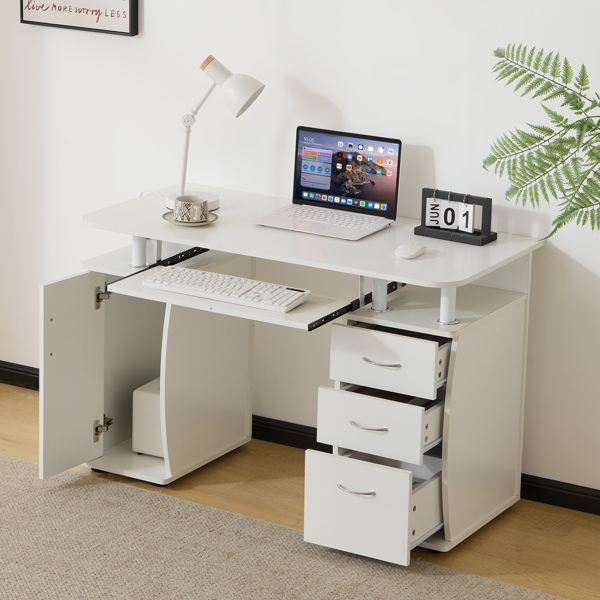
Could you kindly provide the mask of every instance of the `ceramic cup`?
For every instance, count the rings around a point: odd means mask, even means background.
[[[184,196],[178,196],[174,202],[173,217],[176,221],[193,223],[194,222],[203,222],[208,220],[208,205],[207,200],[199,196],[186,195]]]

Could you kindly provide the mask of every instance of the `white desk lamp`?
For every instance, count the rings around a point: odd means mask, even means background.
[[[246,74],[234,74],[210,54],[204,61],[200,67],[213,81],[212,85],[197,106],[184,116],[182,120],[185,130],[183,161],[181,177],[178,192],[166,196],[166,208],[173,210],[175,197],[185,195],[186,187],[186,176],[191,128],[195,122],[196,115],[216,86],[221,87],[224,95],[224,101],[236,118],[243,114],[260,94],[264,88],[264,84]],[[129,265],[133,268],[141,268],[147,266],[146,259],[147,238],[133,236],[132,243],[132,261]],[[219,208],[219,197],[210,192],[192,192],[207,199],[209,211]],[[160,242],[157,242],[156,259],[160,258]]]
[[[222,89],[224,102],[236,118],[243,114],[261,93],[264,88],[264,84],[257,80],[245,74],[234,74],[210,54],[200,66],[201,70],[213,80],[212,85],[196,107],[190,113],[185,115],[182,120],[185,130],[183,161],[180,183],[177,196],[185,196],[186,176],[191,128],[194,124],[196,115],[217,85]],[[215,194],[198,193],[209,201],[209,210],[213,210],[219,207],[219,199]],[[175,195],[170,195],[166,207],[172,209],[170,203],[174,202]]]

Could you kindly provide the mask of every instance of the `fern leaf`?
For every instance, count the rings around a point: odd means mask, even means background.
[[[547,126],[530,124],[528,122],[527,126],[535,132],[539,134],[544,137],[550,137],[555,135],[555,131],[551,128]]]
[[[545,112],[550,118],[551,121],[556,125],[562,125],[568,122],[567,118],[558,113],[550,108],[549,108],[544,104],[541,105]]]
[[[557,98],[564,97],[568,93],[566,89],[563,87],[556,87],[556,89],[545,96],[545,101],[549,101],[553,100]]]
[[[526,64],[527,50],[527,46],[523,46],[519,55],[518,61],[519,63],[524,65]]]
[[[511,63],[504,59],[500,60],[493,66],[492,71],[493,72],[497,72],[502,69],[511,64]]]
[[[585,120],[580,123],[580,127],[577,128],[577,133],[576,137],[577,143],[577,150],[579,151],[584,143],[584,139],[588,131],[588,125]]]
[[[523,44],[519,44],[517,48],[516,46],[516,50],[513,46],[513,50],[511,58],[516,61],[519,62],[519,58],[521,53],[522,45]]]
[[[545,239],[552,237],[556,232],[567,224],[571,222],[576,217],[577,213],[577,209],[568,209],[561,212],[555,219],[552,224],[553,225],[553,229],[550,233]]]
[[[565,84],[570,84],[573,79],[574,74],[571,66],[566,56],[563,61],[562,74],[562,82]]]
[[[544,83],[545,81],[542,77],[535,77],[535,75],[531,73],[530,82],[526,89],[525,89],[521,95],[522,97],[527,95],[534,91],[538,90]],[[515,87],[515,92],[517,89]]]
[[[534,207],[539,208],[539,201],[540,197],[539,190],[539,183],[536,182],[532,187],[532,194],[531,201]]]
[[[527,202],[528,189],[526,188],[520,188],[516,198],[517,202],[521,202],[522,205],[525,206]]]
[[[567,122],[566,118],[555,111],[551,109],[542,103],[541,105],[543,109],[549,117],[553,124],[560,126]]]
[[[588,159],[592,162],[600,163],[600,146],[598,145],[592,145],[587,147],[587,153]]]
[[[490,154],[489,156],[484,159],[483,164],[484,169],[488,170],[488,168],[498,160],[497,156],[493,155],[495,154]]]
[[[515,68],[511,76],[510,74],[505,84],[508,88],[511,84],[522,76],[522,72],[519,68]]]
[[[555,55],[551,65],[550,72],[550,74],[553,79],[557,79],[560,77],[561,71],[561,65],[560,56],[558,52]]]
[[[555,164],[551,157],[547,156],[543,148],[539,147],[536,151],[534,156],[536,164],[539,170],[544,173],[552,169],[555,165]]]
[[[540,69],[543,74],[548,74],[552,61],[553,57],[553,53],[551,52],[545,57],[540,66]]]
[[[577,199],[578,206],[589,206],[592,199],[596,201],[596,202],[600,201],[600,185],[592,178],[587,180],[580,198]]]
[[[505,157],[512,154],[519,149],[514,146],[514,145],[507,135],[504,135],[496,140],[496,150],[495,154],[500,157]]]
[[[565,185],[563,181],[562,174],[560,169],[557,169],[554,173],[554,181],[556,185],[556,187],[559,191],[562,196],[566,196],[567,195],[567,191]]]
[[[585,107],[585,103],[583,99],[578,94],[574,93],[564,94],[564,99],[563,106],[568,105],[573,112],[577,114],[582,114]]]
[[[578,156],[574,156],[571,161],[570,165],[572,170],[578,186],[580,186],[585,179],[581,171],[580,164],[581,166],[581,160]]]
[[[543,81],[536,78],[534,73],[525,72],[520,79],[514,88],[514,92],[520,89],[527,84],[534,80],[533,83],[534,84],[539,81],[532,90],[540,86]],[[528,92],[527,90],[529,87],[523,92],[522,96],[526,95]]]
[[[589,89],[589,79],[586,67],[582,64],[578,75],[575,81],[575,85],[579,88],[580,92],[585,91]]]
[[[568,183],[571,189],[572,190],[577,187],[577,183],[578,183],[572,170],[568,164],[564,164],[561,170],[562,174]]]
[[[527,55],[527,57],[524,64],[527,68],[531,68],[534,60],[535,55],[535,51],[536,49],[534,45],[529,51]]]
[[[521,76],[521,70],[513,64],[508,63],[508,64],[502,66],[502,68],[497,71],[496,81],[500,81],[507,78],[514,74],[518,77]]]
[[[582,65],[576,77],[569,60],[556,52],[547,53],[543,50],[521,44],[510,44],[503,48],[497,48],[494,53],[497,60],[492,70],[496,78],[523,96],[542,99],[541,105],[550,123],[546,125],[531,124],[501,135],[492,143],[490,153],[483,161],[483,167],[489,170],[493,165],[495,174],[502,178],[505,174],[510,182],[505,197],[519,204],[539,207],[541,197],[548,203],[558,199],[560,213],[554,221],[551,236],[571,221],[600,230],[600,118],[597,113],[592,119],[587,117],[600,108],[600,94],[585,95],[590,85],[586,67]],[[557,99],[564,110],[550,108],[547,103]]]
[[[497,162],[495,169],[495,173],[496,173],[498,177],[502,177],[504,173],[506,165],[507,165],[507,161],[502,161],[498,163]]]
[[[550,175],[546,177],[545,182],[546,185],[548,190],[553,197],[556,198],[558,197],[557,191],[554,180],[553,174],[551,173]]]
[[[531,97],[534,98],[542,96],[546,96],[556,89],[555,84],[551,81],[545,81],[537,90],[535,94]]]
[[[597,208],[592,210],[593,218],[591,224],[592,230],[600,230],[600,208]]]
[[[512,134],[513,139],[520,149],[523,149],[531,147],[539,143],[544,137],[534,134],[518,129]]]
[[[505,195],[508,200],[512,200],[517,194],[519,190],[519,189],[516,185],[512,185],[506,190]]]
[[[542,195],[546,202],[549,204],[550,200],[545,182],[544,178],[543,178],[539,180],[539,187]]]

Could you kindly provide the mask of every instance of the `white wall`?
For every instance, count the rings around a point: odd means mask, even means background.
[[[600,7],[594,0],[506,0],[500,4],[475,0],[382,0],[376,2],[309,0],[286,2],[279,0],[221,0],[217,2],[140,0],[140,36],[132,38],[19,24],[19,2],[0,2],[0,123],[2,203],[0,242],[2,285],[0,296],[0,360],[37,367],[38,284],[78,272],[80,260],[126,243],[122,237],[82,228],[82,214],[177,181],[182,131],[178,121],[202,96],[208,85],[197,66],[211,52],[235,71],[250,72],[268,84],[259,102],[239,120],[233,120],[213,97],[203,109],[193,134],[189,180],[287,197],[291,189],[293,135],[297,124],[397,136],[404,141],[400,214],[418,217],[420,188],[430,186],[493,197],[496,228],[531,235],[547,234],[554,209],[546,207],[536,212],[509,204],[502,197],[507,184],[480,168],[493,138],[518,125],[545,121],[537,102],[523,99],[493,80],[494,48],[520,42],[566,54],[574,65],[587,64],[594,90],[600,89],[600,63],[595,36],[582,34],[582,23],[599,21]],[[600,317],[596,302],[600,294],[599,234],[570,226],[534,256],[524,472],[600,489],[600,471],[594,466],[600,451],[596,425],[600,419],[596,379]],[[314,418],[282,400],[258,406],[263,415],[314,425]]]

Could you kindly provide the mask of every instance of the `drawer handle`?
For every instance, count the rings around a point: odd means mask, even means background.
[[[390,430],[386,427],[382,428],[376,428],[366,427],[359,424],[352,420],[351,421],[350,419],[349,424],[356,428],[367,431],[376,432],[387,432]]]
[[[362,359],[365,362],[371,365],[386,368],[393,369],[397,369],[401,368],[402,365],[399,363],[392,363],[390,364],[380,363],[372,360],[367,357],[363,356]]]
[[[338,483],[337,486],[341,491],[351,494],[361,496],[372,497],[376,496],[376,492],[375,491],[363,492],[354,491],[347,488],[341,484]]]

